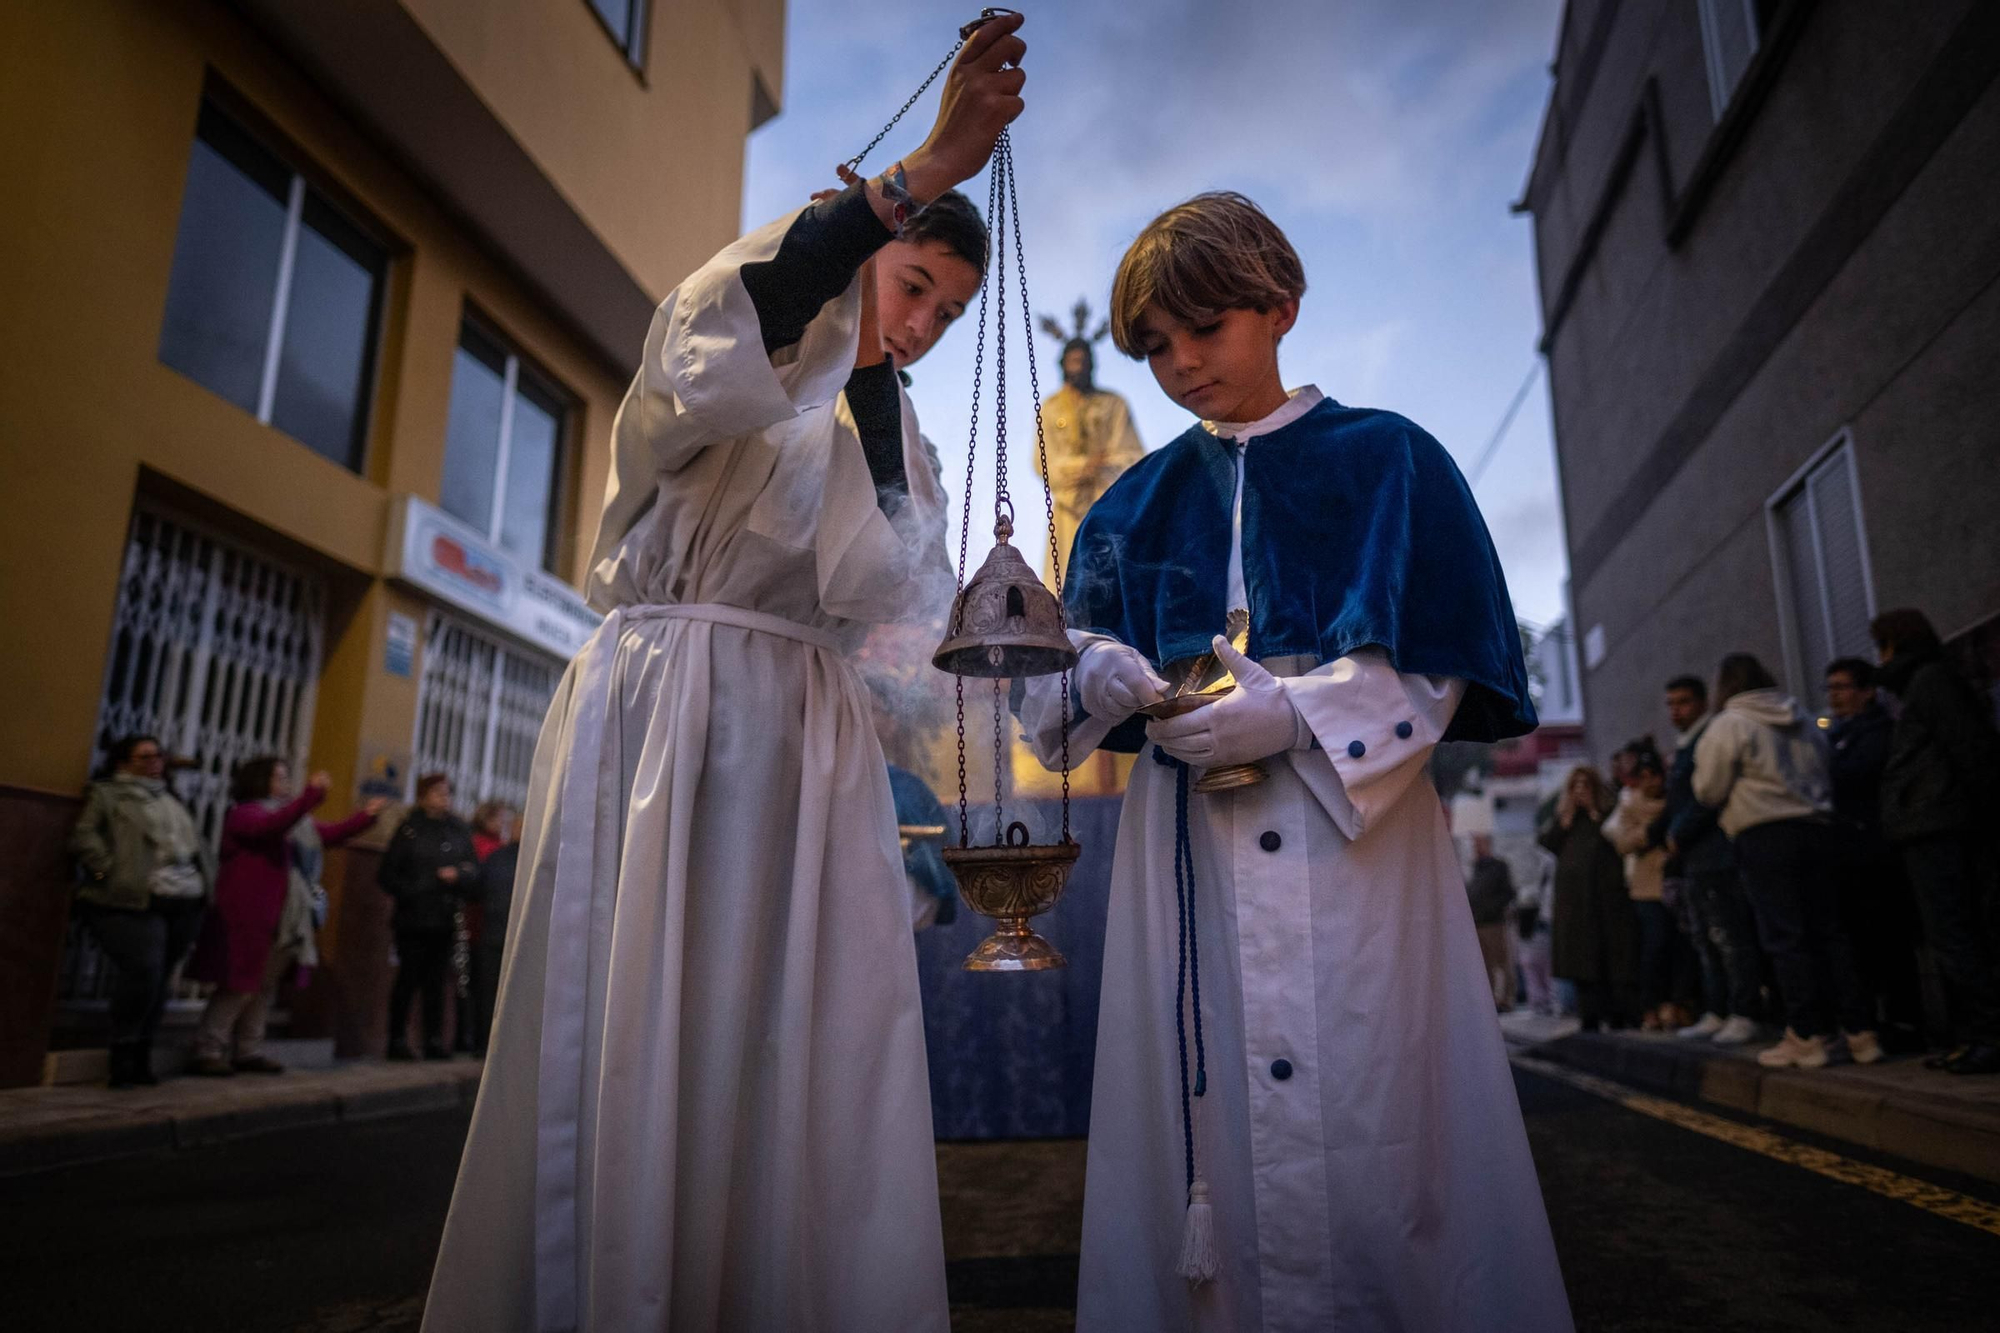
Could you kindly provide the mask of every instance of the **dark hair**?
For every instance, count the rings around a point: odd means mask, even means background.
[[[1754,690],[1774,688],[1777,682],[1756,656],[1746,653],[1735,653],[1724,656],[1718,668],[1715,695],[1719,703],[1725,703],[1736,695]]]
[[[947,190],[906,221],[900,239],[917,243],[929,241],[943,244],[954,254],[969,263],[983,275],[987,268],[990,239],[988,230],[977,209],[968,198],[957,190]]]
[[[280,756],[265,755],[247,761],[237,766],[232,776],[231,799],[236,802],[262,801],[270,796],[275,770],[288,762]]]
[[[1849,677],[1857,689],[1870,689],[1876,686],[1877,668],[1864,659],[1853,657],[1841,657],[1830,662],[1825,669],[1825,676],[1830,677],[1836,674],[1843,674]]]
[[[1879,614],[1870,624],[1871,637],[1878,648],[1891,650],[1899,658],[1931,655],[1941,651],[1942,645],[1937,631],[1924,613],[1913,608],[1899,608]]]
[[[450,775],[442,771],[435,771],[421,775],[417,780],[415,788],[416,799],[421,800],[430,789],[440,784],[450,785]]]
[[[1708,689],[1705,681],[1696,675],[1684,674],[1670,679],[1664,686],[1665,692],[1685,691],[1694,695],[1696,699],[1705,702],[1708,697]]]
[[[111,744],[107,757],[107,763],[114,770],[130,761],[132,754],[140,745],[150,742],[157,748],[163,748],[158,738],[151,733],[132,733],[120,737]]]
[[[1643,736],[1628,744],[1623,751],[1631,757],[1631,769],[1634,774],[1650,772],[1664,775],[1664,764],[1656,743],[1651,736]]]

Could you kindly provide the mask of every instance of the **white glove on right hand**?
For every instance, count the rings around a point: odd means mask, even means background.
[[[1154,672],[1146,658],[1132,647],[1110,640],[1097,640],[1084,647],[1073,673],[1078,699],[1086,713],[1114,725],[1128,718],[1141,706],[1164,697],[1168,685]]]

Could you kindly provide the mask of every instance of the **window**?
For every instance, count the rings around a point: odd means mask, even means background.
[[[1843,433],[1767,504],[1767,518],[1789,677],[1801,699],[1816,706],[1823,703],[1823,670],[1828,662],[1843,655],[1873,656],[1868,626],[1875,609],[1851,440]]]
[[[160,360],[347,469],[359,469],[365,432],[387,254],[300,176],[209,103],[202,108],[189,167],[159,348]]]
[[[1720,120],[1748,66],[1758,50],[1777,0],[1698,0],[1703,43],[1713,115]]]
[[[467,321],[456,355],[449,410],[441,508],[470,524],[513,555],[546,569],[554,559],[563,441],[567,412],[564,397],[495,338]]]
[[[443,770],[451,776],[455,802],[467,811],[483,800],[496,799],[524,809],[534,752],[543,720],[564,670],[560,662],[504,645],[445,612],[432,612],[426,631],[412,774]]]
[[[634,68],[643,68],[647,0],[589,0],[591,8]]]

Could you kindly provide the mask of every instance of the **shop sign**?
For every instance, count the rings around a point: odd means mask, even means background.
[[[542,570],[525,564],[462,522],[411,494],[402,498],[393,512],[385,555],[387,574],[466,612],[478,620],[565,660],[578,652],[602,620],[573,588]]]

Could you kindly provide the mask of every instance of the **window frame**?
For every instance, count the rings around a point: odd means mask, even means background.
[[[468,332],[500,355],[502,391],[499,438],[494,462],[488,521],[481,535],[496,548],[513,554],[502,540],[516,398],[526,388],[559,407],[546,513],[543,549],[535,568],[561,578],[558,566],[567,537],[564,520],[570,483],[575,425],[580,399],[539,363],[522,351],[518,341],[500,332],[497,323],[467,306],[462,313],[458,339],[453,343],[454,354],[462,350],[483,361],[478,350],[466,348]],[[445,466],[448,466],[450,421],[447,414]],[[440,501],[443,493],[443,471],[440,467]]]
[[[265,124],[252,108],[222,88],[211,86],[201,96],[190,146],[203,145],[254,181],[263,171],[263,164],[246,163],[237,156],[246,149],[265,155],[276,168],[288,175],[283,200],[285,218],[255,403],[248,409],[258,422],[345,471],[366,478],[370,461],[392,271],[400,249],[388,232],[306,164],[306,157]],[[346,461],[336,459],[273,423],[301,231],[309,207],[316,206],[378,253],[360,357],[362,377]],[[163,303],[154,359],[162,366],[209,391],[221,393],[163,357],[167,312]],[[238,145],[204,136],[204,126],[211,116],[231,135],[243,141]],[[314,228],[327,243],[360,262],[339,236]],[[185,214],[188,173],[184,173],[180,213]],[[174,275],[170,270],[167,286],[170,294]]]
[[[629,34],[623,41],[598,9],[595,0],[581,0],[591,16],[614,46],[620,50],[627,65],[643,80],[646,69],[645,55],[649,30],[651,0],[623,0],[627,7],[629,27]]]
[[[1815,498],[1810,491],[1811,480],[1830,464],[1836,463],[1846,470],[1861,573],[1864,604],[1871,622],[1878,612],[1862,492],[1851,427],[1844,426],[1816,450],[1765,501],[1766,536],[1771,558],[1784,669],[1793,694],[1801,700],[1820,700],[1818,671],[1826,664],[1804,662],[1804,635],[1791,594],[1795,585],[1781,518],[1785,505],[1796,497],[1804,499],[1816,558],[1821,562],[1818,580],[1822,614],[1831,629],[1830,591],[1824,577],[1824,540]]]
[[[1757,0],[1698,0],[1697,5],[1704,61],[1714,122],[1720,122],[1766,41],[1765,25],[1759,15]],[[1742,63],[1727,86],[1723,87],[1717,8],[1721,5],[1740,6],[1749,39],[1749,46]]]

